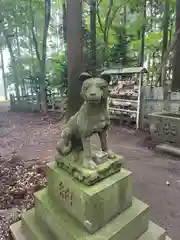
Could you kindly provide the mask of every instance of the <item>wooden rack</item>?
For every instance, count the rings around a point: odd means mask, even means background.
[[[102,73],[111,74],[112,78],[110,85],[110,96],[108,100],[108,107],[111,120],[112,119],[116,119],[122,121],[134,122],[136,123],[136,127],[138,130],[139,126],[140,106],[141,93],[141,89],[143,78],[143,74],[148,72],[145,68],[136,67],[138,68],[130,68],[112,69],[106,70]]]

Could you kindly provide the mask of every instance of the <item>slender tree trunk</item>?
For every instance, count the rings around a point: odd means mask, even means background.
[[[101,32],[103,33],[104,44],[104,48],[102,56],[103,56],[103,61],[107,68],[109,65],[109,58],[108,54],[109,48],[108,50],[109,44],[109,30],[115,17],[117,12],[119,8],[118,7],[113,11],[112,12],[113,8],[114,0],[109,0],[107,15],[106,14],[105,23],[103,27],[101,16],[100,18],[100,12],[99,5],[101,1],[99,1],[99,3],[96,9],[98,20]]]
[[[163,26],[163,38],[162,53],[162,58],[167,49],[168,45],[168,41],[169,25],[169,0],[166,0],[164,13]]]
[[[147,69],[150,69],[151,65],[151,63],[150,52],[147,57]],[[148,85],[150,83],[152,85],[150,77],[151,77],[149,73],[148,76]]]
[[[180,90],[180,83],[179,79],[180,75],[180,69],[179,65],[180,61],[180,34],[177,35],[177,40],[175,49],[174,53],[173,68],[173,74],[172,87],[172,91],[175,91]],[[178,32],[180,28],[180,0],[176,0],[176,32]]]
[[[40,87],[41,100],[42,104],[41,105],[43,112],[47,113],[47,99],[46,82],[46,63],[47,41],[48,30],[50,21],[51,9],[51,0],[45,0],[44,15],[44,30],[43,34],[42,51],[41,66],[41,70]]]
[[[173,33],[173,21],[171,20],[170,28],[169,39],[169,46],[171,44]]]
[[[123,24],[124,24],[123,35],[124,40],[126,41],[126,35],[127,37],[126,31],[127,17],[127,10],[126,6],[124,7]],[[125,45],[124,50],[122,61],[122,66],[126,66],[127,62],[127,48]]]
[[[15,27],[15,37],[17,49],[17,58],[20,59],[21,57],[21,53],[19,39],[19,34],[17,24]],[[21,90],[21,96],[25,96],[26,94],[25,84],[24,80],[20,75],[20,74],[19,70],[18,71],[19,77],[19,86]],[[17,8],[17,4],[16,6],[16,10],[13,15],[14,17],[15,20],[17,17],[17,13],[18,9]],[[17,69],[19,69],[19,62],[17,60],[16,67]]]
[[[17,71],[16,65],[16,61],[14,56],[11,43],[5,29],[3,30],[3,34],[5,38],[6,42],[9,52],[11,60],[12,66],[13,75],[15,87],[15,90],[17,99],[21,98],[20,97],[19,86],[19,77]]]
[[[80,75],[83,70],[83,41],[82,20],[82,2],[78,0],[67,0],[67,32],[68,54],[68,106],[67,119],[68,119],[78,111],[82,103],[82,100],[80,96],[81,84],[79,80]]]
[[[16,29],[15,27],[16,31],[16,37],[17,51],[17,55],[20,60],[21,56],[21,53],[19,39],[18,29],[16,25]],[[21,90],[22,97],[23,96],[27,95],[26,94],[25,84],[24,79],[21,79],[21,82],[19,82]]]
[[[30,81],[31,95],[33,96],[34,91],[38,88],[37,87],[36,85],[34,89],[35,81],[33,83],[33,79],[35,76],[35,64],[34,60],[33,47],[31,36],[31,32],[29,28],[26,30],[28,31],[29,39],[29,55],[31,56],[31,60],[29,66],[30,70],[30,74],[31,78]],[[36,84],[37,86],[37,83]]]
[[[66,1],[64,0],[62,5],[63,9],[63,35],[64,41],[66,44],[67,40],[67,12]]]
[[[34,30],[35,26],[33,13],[32,4],[32,0],[30,0],[30,5],[31,19],[32,23],[31,28],[32,35],[34,47],[35,49],[37,58],[39,63],[40,73],[40,78],[39,82],[40,90],[40,100],[41,110],[45,113],[47,112],[47,108],[46,85],[45,80],[46,76],[46,60],[47,42],[47,38],[49,25],[51,12],[51,0],[44,0],[44,25],[43,34],[42,47],[42,51],[40,55],[40,53],[37,40],[35,31]]]
[[[153,27],[153,0],[149,0],[150,8],[150,28],[152,31]]]
[[[92,73],[95,74],[96,72],[96,6],[97,8],[96,4],[96,0],[91,0],[90,5],[90,20],[91,36],[91,63]]]
[[[163,23],[163,36],[162,53],[162,60],[163,62],[164,55],[167,49],[168,45],[168,41],[169,25],[169,0],[166,0],[165,4]],[[160,77],[161,81],[159,82],[161,82],[161,86],[163,85],[165,78],[166,71],[165,73],[165,68],[166,67],[162,68],[162,72]]]
[[[144,64],[144,55],[145,39],[146,23],[146,0],[144,0],[143,13],[143,21],[144,21],[141,31],[141,44],[140,53],[139,66],[143,66]]]
[[[1,47],[0,51],[1,59],[1,63],[2,77],[3,81],[4,91],[5,100],[9,99],[8,98],[7,93],[7,87],[5,74],[4,63],[3,53],[3,49]]]
[[[155,52],[153,52],[152,55],[152,70],[153,68],[152,75],[152,83],[154,83],[155,67]],[[156,81],[156,85],[158,86],[158,81]]]

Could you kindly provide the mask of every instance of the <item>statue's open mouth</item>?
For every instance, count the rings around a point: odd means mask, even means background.
[[[91,104],[96,104],[100,103],[101,100],[99,99],[87,99],[87,102]]]
[[[99,96],[87,96],[86,101],[91,104],[96,104],[100,103],[102,98]]]

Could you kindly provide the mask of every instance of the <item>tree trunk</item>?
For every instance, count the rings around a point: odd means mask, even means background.
[[[169,38],[169,46],[171,44],[173,33],[173,29],[174,25],[173,27],[173,23],[172,19],[170,25]]]
[[[168,43],[168,34],[169,30],[168,32],[169,24],[169,0],[166,0],[164,13],[163,26],[163,38],[162,53],[162,58],[164,54],[167,49]]]
[[[19,39],[18,30],[17,25],[15,29],[16,29],[16,37],[17,51],[17,55],[20,60],[21,56],[20,46]],[[24,96],[26,95],[25,84],[24,79],[21,79],[21,82],[19,82],[21,90],[21,95]]]
[[[144,64],[144,55],[145,39],[146,23],[145,24],[146,18],[146,0],[144,0],[143,13],[143,21],[144,21],[141,31],[141,42],[140,55],[139,62],[139,66],[143,66]]]
[[[45,79],[46,81],[46,62],[47,40],[48,30],[50,21],[51,9],[51,0],[45,0],[44,15],[44,29],[43,33],[42,50],[42,57],[40,63],[41,74],[40,83],[40,87],[41,105],[41,109],[45,114],[47,111],[47,99],[46,84]]]
[[[0,51],[1,59],[1,63],[2,77],[3,81],[4,91],[5,100],[9,99],[8,98],[7,93],[7,87],[5,73],[4,64],[3,51],[1,47]]]
[[[123,33],[123,37],[124,35],[123,40],[127,41],[126,40],[126,36],[127,36],[126,30],[127,18],[127,9],[125,5],[124,9],[123,14],[124,12],[123,19],[123,26],[124,24]],[[127,62],[127,48],[128,47],[124,46],[124,52],[122,58],[122,67],[126,66]]]
[[[91,0],[90,5],[90,21],[91,37],[91,65],[92,73],[95,74],[96,72],[96,6],[97,8],[96,4],[96,0]]]
[[[30,71],[30,77],[31,75],[30,84],[31,93],[33,96],[33,94],[37,88],[37,82],[35,87],[35,80],[33,81],[34,76],[35,78],[35,64],[34,60],[33,47],[31,36],[31,32],[29,28],[26,30],[28,31],[29,39],[29,55],[31,56],[31,60],[29,65]]]
[[[14,80],[15,90],[17,99],[21,98],[20,97],[19,86],[19,77],[17,71],[16,65],[16,61],[14,56],[11,43],[5,29],[3,30],[3,34],[5,38],[6,42],[9,52],[12,65],[13,76]]]
[[[66,4],[65,0],[64,0],[62,5],[63,9],[63,35],[64,41],[66,44],[67,40],[67,11]]]
[[[32,5],[32,0],[30,0],[30,5],[31,19],[32,23],[31,28],[32,35],[34,47],[35,49],[37,58],[39,63],[40,73],[40,78],[39,82],[40,90],[40,101],[41,109],[45,114],[47,111],[46,85],[45,81],[46,75],[46,60],[47,42],[47,38],[49,25],[51,12],[51,0],[44,0],[45,5],[44,8],[44,27],[43,31],[42,48],[42,53],[41,55],[38,46],[38,44],[35,31],[34,30],[35,27],[34,20]]]
[[[180,34],[177,35],[177,40],[175,49],[174,53],[173,68],[173,73],[172,88],[171,86],[173,92],[174,91],[180,90],[180,78],[179,80],[180,74],[180,69],[179,65],[180,59]],[[176,33],[180,28],[180,0],[176,0]]]
[[[169,24],[169,0],[166,0],[165,5],[164,13],[163,24],[163,37],[162,52],[162,60],[163,62],[164,55],[167,49],[168,45],[168,36],[169,30],[168,32]],[[161,85],[163,85],[165,78],[164,80],[165,76],[165,68],[162,68],[162,72],[160,77],[161,81]]]
[[[153,27],[153,0],[149,0],[150,8],[150,28],[152,31]]]
[[[118,6],[112,13],[113,8],[114,0],[110,0],[108,4],[108,9],[107,14],[105,19],[105,23],[104,26],[103,26],[99,11],[100,11],[99,5],[101,2],[100,0],[99,3],[97,6],[96,11],[100,28],[101,32],[103,33],[104,47],[102,55],[104,64],[107,68],[109,65],[109,31],[113,21],[119,8]]]
[[[78,111],[82,103],[82,100],[80,96],[81,84],[79,80],[79,76],[83,70],[83,41],[82,20],[82,5],[81,1],[77,0],[67,0],[67,33],[68,55],[68,106],[67,119],[68,119]]]

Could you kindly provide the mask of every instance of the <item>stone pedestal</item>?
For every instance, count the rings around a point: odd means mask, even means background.
[[[82,240],[149,240],[171,240],[166,235],[166,231],[153,223],[149,221],[149,207],[144,203],[132,197],[132,184],[131,173],[123,168],[118,172],[99,182],[91,186],[87,186],[81,183],[76,180],[64,170],[56,166],[56,163],[53,162],[47,165],[48,184],[47,188],[35,193],[35,207],[22,215],[21,221],[14,224],[10,227],[14,240]]]
[[[86,228],[89,233],[93,233],[106,224],[111,220],[130,206],[132,202],[132,188],[131,173],[123,169],[119,172],[113,175],[109,178],[107,178],[92,186],[87,186],[77,181],[66,172],[59,168],[57,168],[55,163],[50,163],[47,168],[48,176],[48,196],[52,199],[53,203],[57,205],[60,210],[63,208],[71,215],[75,218]]]

